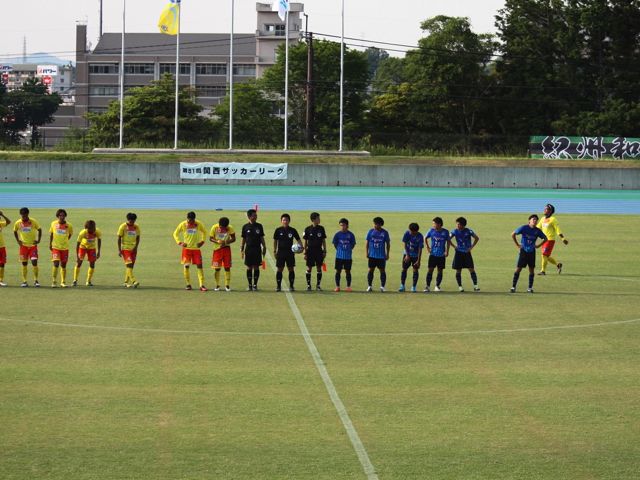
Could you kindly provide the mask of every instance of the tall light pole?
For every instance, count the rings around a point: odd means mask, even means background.
[[[230,57],[229,66],[230,70],[229,75],[229,86],[230,84],[229,93],[229,145],[228,149],[231,150],[233,149],[233,77],[234,73],[233,68],[233,59],[234,27],[234,0],[231,0],[231,22],[230,45]]]
[[[123,106],[124,98],[124,66],[125,44],[125,28],[126,6],[126,0],[123,0],[122,13],[122,26],[121,49],[121,56],[119,77],[120,91],[119,93],[120,99],[119,138],[119,149],[123,149],[123,114],[124,110]]]
[[[343,150],[343,126],[344,106],[343,108],[344,100],[344,0],[341,0],[341,39],[340,62],[340,106],[339,141],[339,151],[342,152]]]

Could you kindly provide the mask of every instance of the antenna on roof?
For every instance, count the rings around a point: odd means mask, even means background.
[[[26,36],[24,36],[23,39],[23,64],[26,64],[27,62],[27,45]]]
[[[99,0],[99,40],[102,36],[103,32],[103,0]]]

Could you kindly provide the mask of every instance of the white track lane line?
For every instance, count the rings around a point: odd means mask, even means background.
[[[335,387],[330,376],[323,360],[309,332],[305,322],[290,291],[286,290],[285,294],[291,310],[297,322],[299,328],[316,367],[322,379],[331,400],[344,427],[366,475],[369,480],[377,480],[378,476],[365,448]],[[270,253],[266,253],[269,263],[274,271],[276,271],[275,261]]]

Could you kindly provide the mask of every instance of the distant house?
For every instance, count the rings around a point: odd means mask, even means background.
[[[104,33],[93,51],[87,51],[87,25],[76,25],[76,63],[75,102],[72,108],[61,108],[53,124],[41,129],[47,146],[56,145],[65,134],[69,127],[87,128],[86,112],[105,112],[109,103],[119,98],[119,81],[121,54],[121,33]],[[229,33],[185,33],[180,35],[180,49],[179,84],[191,86],[195,90],[196,101],[208,110],[222,101],[228,89],[230,67]],[[234,33],[234,50],[233,73],[234,83],[260,77],[267,68],[275,64],[277,47],[285,42],[285,26],[270,4],[256,3],[257,27],[254,33]],[[165,73],[175,74],[176,37],[155,33],[125,33],[124,85],[125,95],[129,89],[148,84]],[[290,43],[298,42],[302,24],[303,3],[290,3],[289,29]]]

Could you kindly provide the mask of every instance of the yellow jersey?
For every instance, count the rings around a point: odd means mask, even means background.
[[[198,244],[199,243],[204,241],[206,236],[206,231],[201,221],[195,220],[194,223],[189,223],[187,219],[179,224],[173,234],[176,243],[184,243],[186,249],[199,249]]]
[[[215,224],[210,231],[210,236],[219,241],[225,240],[229,238],[230,236],[236,234],[234,229],[230,224],[226,227],[221,227],[219,224]],[[213,250],[215,251],[223,247],[220,243],[213,243]]]
[[[86,229],[81,230],[78,236],[77,241],[80,245],[81,248],[90,250],[97,249],[97,243],[101,238],[101,230],[96,228],[95,232],[91,233]]]
[[[58,220],[54,220],[51,224],[49,231],[49,233],[53,235],[51,245],[53,249],[62,250],[69,250],[69,240],[73,233],[73,228],[70,223],[60,224]]]
[[[552,217],[544,217],[538,222],[537,227],[540,228],[547,238],[549,240],[555,241],[556,237],[560,235],[561,233],[556,217],[550,216]]]
[[[5,247],[5,243],[4,238],[2,232],[3,227],[7,226],[7,223],[4,219],[0,219],[0,248]]]
[[[121,250],[133,250],[136,246],[136,242],[141,232],[139,227],[137,224],[131,225],[125,222],[126,223],[121,224],[118,230],[117,234],[121,239]]]
[[[13,231],[18,233],[18,237],[24,246],[32,246],[36,245],[36,241],[38,237],[38,231],[41,228],[38,222],[34,218],[29,218],[26,222],[21,219],[15,222]]]

